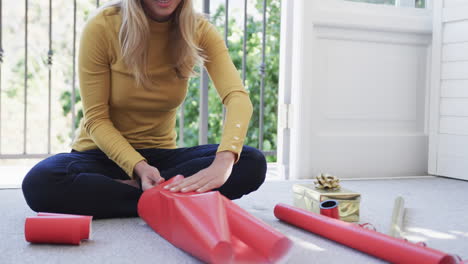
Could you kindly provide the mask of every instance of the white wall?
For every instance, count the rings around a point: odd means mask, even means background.
[[[374,177],[423,175],[427,173],[427,136],[426,132],[427,80],[432,25],[430,11],[410,8],[400,8],[332,0],[294,0],[293,35],[292,50],[288,52],[292,57],[290,66],[292,121],[289,125],[291,134],[290,157],[290,178],[311,178],[322,172],[328,172],[343,177]],[[283,90],[288,85],[283,83]]]

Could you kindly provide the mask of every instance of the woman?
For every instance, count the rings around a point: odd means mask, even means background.
[[[266,172],[265,156],[255,148],[243,145],[252,112],[252,104],[227,51],[224,41],[213,25],[194,11],[191,0],[120,0],[108,4],[100,9],[96,16],[89,20],[82,33],[79,55],[79,76],[84,115],[70,153],[61,153],[41,161],[27,174],[23,182],[23,193],[28,204],[34,211],[42,211],[89,215],[99,218],[137,216],[137,204],[141,193],[179,174],[187,177],[182,181],[168,186],[170,191],[179,192],[218,190],[229,199],[236,199],[259,188],[264,181]],[[187,148],[176,148],[176,135],[175,131],[176,111],[185,98],[188,78],[194,75],[193,66],[200,62],[204,63],[223,103],[226,107],[226,117],[220,144],[210,144]]]

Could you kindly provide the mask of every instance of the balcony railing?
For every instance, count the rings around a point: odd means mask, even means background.
[[[90,0],[73,1],[63,0],[35,1],[24,0],[24,9],[18,1],[0,1],[0,159],[33,158],[42,158],[61,151],[69,151],[68,147],[75,134],[78,120],[81,116],[77,78],[77,43],[85,19],[79,11],[92,4],[95,8],[108,1]],[[256,139],[257,147],[273,160],[277,152],[269,146],[266,150],[264,145],[265,133],[265,93],[267,34],[267,0],[243,0],[243,32],[240,39],[242,47],[242,58],[240,68],[242,79],[251,94],[257,97],[254,123],[259,134],[249,136]],[[198,144],[215,143],[209,141],[209,126],[210,114],[208,101],[210,81],[207,73],[203,70],[200,75],[198,88]],[[230,22],[232,9],[229,0],[200,0],[194,2],[201,5],[204,13],[210,14],[210,4],[217,3],[224,7],[224,36],[228,47],[239,44],[239,40],[230,40]],[[249,53],[248,48],[249,35],[253,34],[260,39],[260,63],[254,68],[248,68]],[[184,120],[187,103],[180,108],[178,119],[179,136],[178,141],[179,147],[187,145],[184,135],[186,129]],[[72,17],[71,30],[58,32],[54,31],[57,25]],[[248,32],[249,21],[261,24],[261,32]],[[60,46],[71,49],[71,54],[59,54],[54,47]],[[247,76],[254,74],[259,82],[246,84]],[[47,36],[38,35],[39,29],[43,32],[47,27]],[[4,51],[3,38],[7,32],[8,36]],[[276,112],[277,102],[268,107]],[[231,5],[239,5],[242,1],[231,1]],[[257,4],[256,10],[248,10],[253,4]],[[276,119],[268,122],[274,124],[276,134]],[[11,24],[22,25],[15,29]],[[10,76],[22,76],[21,80]],[[5,79],[5,70],[10,78]],[[5,25],[4,21],[10,21],[10,25]],[[21,32],[24,25],[24,36]],[[279,30],[280,25],[274,25]],[[88,15],[85,11],[84,17]]]

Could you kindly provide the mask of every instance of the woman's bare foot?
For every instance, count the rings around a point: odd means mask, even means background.
[[[122,183],[127,184],[136,188],[140,189],[140,187],[137,181],[135,180],[115,180],[118,181]]]

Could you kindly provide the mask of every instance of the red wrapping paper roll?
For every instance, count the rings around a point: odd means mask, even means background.
[[[366,253],[393,263],[424,264],[449,264],[456,263],[456,259],[445,253],[429,248],[418,245],[371,230],[360,227],[356,225],[339,220],[317,214],[295,207],[284,204],[277,204],[274,209],[274,213],[277,218],[281,220],[306,230]]]
[[[79,245],[82,239],[90,239],[92,216],[87,216],[63,214],[49,213],[40,212],[37,216],[26,218],[25,225],[25,237],[26,241],[33,243],[71,244],[74,245]]]
[[[52,213],[42,212],[38,212],[37,216],[49,216],[70,217],[75,217],[81,218],[80,223],[80,236],[82,240],[85,239],[90,239],[90,235],[92,231],[91,225],[93,216],[80,215],[64,214]]]
[[[182,177],[175,177],[164,183],[144,192],[138,203],[138,212],[141,218],[155,231],[171,243],[205,262],[214,263],[262,263],[275,262],[287,252],[291,245],[290,240],[280,233],[252,216],[216,191],[204,193],[191,192],[187,193],[175,193],[162,189],[166,185],[184,178]]]
[[[81,240],[80,228],[82,219],[78,218],[47,216],[43,216],[39,217],[27,217],[25,225],[25,235],[26,241],[33,243],[44,243],[67,244],[79,245]]]

